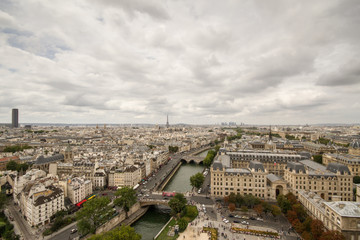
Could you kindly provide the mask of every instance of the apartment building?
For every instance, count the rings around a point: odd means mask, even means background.
[[[347,166],[336,163],[330,163],[327,167],[310,160],[303,160],[299,162],[291,162],[287,163],[284,178],[289,185],[293,193],[298,197],[298,192],[302,190],[307,191],[312,191],[319,195],[324,199],[330,201],[334,198],[338,199],[339,198],[343,201],[352,201],[353,197],[353,178]]]
[[[51,185],[46,187],[43,185],[32,189],[26,197],[25,207],[25,211],[23,213],[25,218],[31,226],[37,226],[41,224],[44,225],[50,223],[50,219],[55,213],[64,209],[64,194],[62,189]]]
[[[83,177],[75,177],[67,180],[67,196],[73,204],[75,204],[81,201],[91,194],[92,194],[92,181]]]
[[[326,229],[329,230],[335,230],[339,231],[349,240],[360,240],[360,203],[356,202],[342,201],[336,201],[328,202],[313,192],[309,191],[300,190],[298,194],[298,199],[304,206],[310,216],[323,222]]]
[[[141,169],[135,166],[127,166],[118,169],[114,169],[109,172],[108,177],[109,186],[115,186],[119,187],[128,186],[132,187],[136,185],[137,183],[141,181]]]
[[[107,175],[105,171],[103,170],[105,169],[98,169],[95,171],[94,178],[94,187],[98,188],[102,188],[103,190],[107,184]]]

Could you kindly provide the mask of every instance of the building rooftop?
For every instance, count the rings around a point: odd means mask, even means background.
[[[273,174],[269,174],[266,176],[267,178],[270,182],[274,182],[280,180],[281,180],[283,179],[278,176]]]
[[[339,201],[334,201],[336,202],[324,202],[325,206],[326,205],[333,210],[338,214],[343,217],[356,217],[360,218],[360,202]]]

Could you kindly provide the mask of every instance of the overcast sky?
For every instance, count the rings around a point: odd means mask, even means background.
[[[11,122],[11,108],[18,108],[20,113],[20,123],[149,123],[165,124],[167,113],[171,123],[203,124],[230,121],[259,124],[360,123],[360,1],[337,0],[300,0],[267,1],[261,0],[222,1],[216,0],[160,0],[0,0],[0,122]]]

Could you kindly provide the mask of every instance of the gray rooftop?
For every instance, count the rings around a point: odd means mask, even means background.
[[[249,166],[250,169],[254,169],[256,171],[260,171],[264,172],[265,171],[264,167],[262,163],[257,161],[250,161]]]
[[[48,157],[46,157],[46,158],[42,155],[37,158],[34,164],[37,165],[45,164],[53,162],[62,161],[64,160],[64,155],[62,154],[58,154]]]
[[[279,180],[283,180],[278,176],[273,174],[269,174],[266,176],[267,178],[270,182],[274,182]]]
[[[358,202],[339,201],[334,201],[336,202],[324,202],[325,205],[332,209],[338,214],[343,217],[356,217],[360,218],[360,203]]]

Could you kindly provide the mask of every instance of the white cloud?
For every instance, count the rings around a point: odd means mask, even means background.
[[[360,34],[357,30],[360,23],[360,18],[355,9],[359,9],[359,1],[276,1],[269,2],[251,0],[247,1],[117,1],[113,0],[51,1],[38,0],[34,1],[17,0],[0,2],[0,122],[9,122],[12,107],[20,108],[20,122],[118,123],[133,122],[163,123],[168,112],[172,121],[190,123],[212,123],[226,121],[273,124],[325,122],[357,122],[360,116],[358,94],[360,90],[359,79],[359,51]]]

